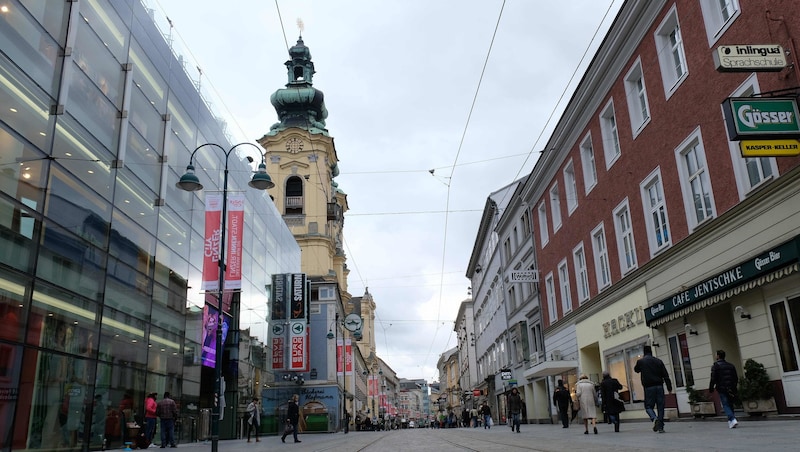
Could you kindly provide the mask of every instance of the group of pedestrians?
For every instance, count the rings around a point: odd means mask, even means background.
[[[562,380],[558,380],[552,399],[558,411],[558,416],[563,428],[569,428],[571,413],[573,421],[580,414],[584,422],[584,434],[589,434],[590,424],[594,433],[598,433],[596,424],[598,405],[607,417],[609,423],[613,424],[615,433],[620,431],[620,413],[625,410],[625,404],[618,394],[623,388],[622,384],[607,371],[604,371],[602,380],[599,385],[599,390],[585,375],[581,375],[575,387],[576,401]],[[641,383],[644,390],[644,403],[645,411],[653,425],[653,432],[664,433],[665,391],[672,393],[673,387],[664,362],[652,354],[652,347],[647,345],[643,347],[643,355],[635,364],[634,371],[640,374]],[[709,392],[717,391],[723,410],[727,416],[729,429],[736,428],[738,422],[734,415],[733,406],[738,384],[737,368],[725,360],[726,354],[724,350],[717,350],[716,360],[711,369]]]

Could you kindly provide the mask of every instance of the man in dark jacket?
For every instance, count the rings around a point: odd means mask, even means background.
[[[644,387],[645,403],[645,410],[653,423],[653,432],[664,433],[664,411],[665,395],[663,386],[665,383],[669,393],[672,393],[672,384],[663,361],[653,356],[651,346],[646,345],[642,348],[644,356],[638,360],[634,368],[635,372],[640,373],[642,386]],[[657,414],[653,409],[657,406]]]
[[[161,448],[165,448],[168,444],[172,449],[176,447],[174,436],[174,429],[175,421],[178,416],[177,404],[175,402],[171,397],[170,392],[164,392],[162,400],[158,402],[156,412],[161,421]]]
[[[738,381],[738,375],[735,367],[730,363],[725,360],[726,354],[724,350],[717,350],[716,355],[717,361],[712,365],[709,391],[712,392],[716,389],[719,395],[720,402],[727,416],[729,428],[736,428],[738,421],[736,420],[732,406],[733,399],[737,391]]]
[[[522,401],[518,390],[515,386],[511,391],[507,398],[508,406],[509,411],[511,415],[511,425],[512,431],[516,430],[516,433],[520,433],[520,420],[522,409]]]
[[[557,406],[559,417],[562,423],[563,428],[569,428],[569,407],[572,402],[572,399],[568,389],[564,386],[563,381],[559,379],[557,382],[557,386],[553,395],[553,403]]]
[[[287,422],[291,425],[293,437],[295,443],[301,443],[297,436],[298,432],[299,414],[299,407],[298,403],[299,397],[297,394],[294,394],[288,403],[287,414]],[[289,432],[285,430],[281,438],[284,443],[285,439]]]

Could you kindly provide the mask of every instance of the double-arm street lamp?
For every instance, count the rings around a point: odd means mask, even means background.
[[[220,412],[220,406],[219,399],[222,395],[222,378],[223,316],[223,296],[225,277],[225,256],[227,211],[228,171],[229,156],[239,146],[248,145],[258,149],[261,156],[261,162],[248,185],[259,190],[265,190],[274,187],[274,183],[266,172],[266,164],[260,147],[246,142],[237,144],[227,150],[218,144],[208,143],[199,146],[191,153],[190,160],[185,173],[176,184],[178,188],[187,191],[195,191],[202,190],[203,186],[195,174],[195,169],[192,163],[198,150],[206,146],[210,146],[223,152],[224,156],[224,167],[222,191],[221,221],[219,249],[219,275],[217,294],[218,304],[215,353],[215,398],[212,412],[211,427],[212,452],[218,452]]]

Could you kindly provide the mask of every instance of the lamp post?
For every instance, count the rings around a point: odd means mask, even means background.
[[[191,154],[189,163],[186,168],[186,172],[176,184],[177,188],[187,191],[195,191],[202,190],[203,186],[195,174],[195,169],[192,163],[195,155],[198,150],[206,146],[210,146],[223,152],[224,156],[224,166],[222,196],[220,239],[219,250],[219,273],[217,298],[218,302],[217,323],[215,340],[215,398],[212,412],[211,427],[212,452],[218,452],[220,412],[219,396],[221,398],[222,378],[222,360],[223,334],[222,323],[224,318],[223,309],[223,296],[225,277],[225,256],[227,212],[228,168],[229,157],[236,148],[243,145],[248,145],[257,148],[262,158],[257,170],[248,185],[259,190],[265,190],[275,186],[270,177],[266,172],[266,166],[261,148],[251,143],[244,142],[235,145],[227,150],[217,143],[206,143],[195,148]]]
[[[344,357],[345,345],[343,339],[341,354],[339,353],[338,334],[340,321],[339,320],[339,313],[337,312],[334,319],[333,328],[329,327],[329,331],[326,337],[330,340],[334,340],[334,346],[336,358],[336,380],[337,388],[339,385],[339,378],[338,367],[341,363],[342,374],[345,375],[345,368]],[[342,383],[342,392],[339,398],[339,407],[337,411],[339,420],[339,427],[342,427],[342,422],[344,418],[344,414],[345,394],[346,390],[344,389],[345,383]],[[341,362],[339,357],[341,355]]]

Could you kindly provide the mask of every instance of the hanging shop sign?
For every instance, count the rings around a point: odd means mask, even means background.
[[[742,157],[761,157],[784,156],[795,156],[800,155],[800,140],[789,139],[783,140],[746,140],[740,141],[740,148]]]
[[[729,136],[731,140],[738,141],[750,138],[756,139],[761,138],[800,138],[800,123],[798,119],[798,108],[796,98],[758,98],[748,97],[746,98],[728,98],[722,103],[725,121]]]
[[[652,305],[645,309],[645,319],[648,326],[652,326],[655,321],[674,314],[698,303],[740,288],[746,283],[757,279],[798,261],[798,247],[800,243],[800,236],[792,240],[702,281],[697,284]],[[748,290],[744,288],[736,293]],[[713,301],[719,301],[719,297]]]
[[[525,270],[523,271],[512,271],[510,274],[510,283],[539,283],[538,270]]]
[[[721,72],[732,72],[775,71],[779,71],[787,66],[786,54],[782,46],[774,44],[760,45],[751,45],[719,45],[713,55],[716,69]]]

